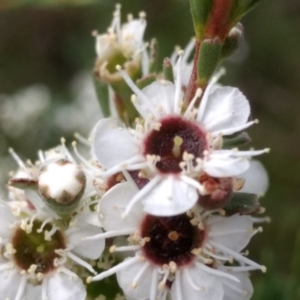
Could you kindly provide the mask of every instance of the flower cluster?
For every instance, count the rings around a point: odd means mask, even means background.
[[[11,300],[84,300],[93,297],[87,294],[88,286],[115,274],[126,299],[173,300],[248,300],[254,292],[247,272],[253,270],[266,271],[265,267],[249,259],[245,249],[253,235],[262,230],[254,225],[267,219],[252,216],[264,211],[258,200],[267,190],[268,178],[262,165],[251,158],[269,151],[240,148],[249,141],[249,135],[243,131],[258,121],[251,118],[249,101],[238,88],[223,86],[218,83],[225,70],[216,68],[205,84],[203,80],[195,85],[195,65],[187,61],[196,44],[196,58],[202,59],[197,40],[193,39],[184,51],[180,50],[169,59],[165,59],[162,72],[154,72],[151,66],[153,62],[153,47],[149,52],[143,38],[146,25],[144,12],[138,20],[129,15],[127,23],[121,26],[119,4],[107,34],[95,34],[97,57],[95,72],[97,79],[107,84],[110,96],[110,109],[114,116],[101,119],[91,131],[89,140],[77,135],[78,140],[88,148],[88,159],[79,153],[76,142],[72,143],[75,155],[68,150],[62,138],[61,145],[47,151],[38,151],[38,162],[22,161],[11,148],[10,153],[18,165],[18,169],[9,181],[9,201],[0,201],[0,237],[1,255],[0,259],[1,297]],[[97,296],[105,295],[105,290],[97,289]]]

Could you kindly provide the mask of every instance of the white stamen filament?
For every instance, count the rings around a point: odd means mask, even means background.
[[[75,138],[80,142],[85,145],[90,147],[91,146],[91,142],[87,139],[77,132],[75,132],[74,135]]]
[[[189,268],[187,268],[183,270],[183,275],[186,276],[187,279],[191,287],[196,290],[200,290],[200,289],[194,282],[192,278],[190,273]]]
[[[184,117],[188,117],[190,113],[194,108],[194,105],[197,100],[197,99],[201,97],[202,93],[203,92],[201,88],[198,88],[196,91],[196,92],[193,99],[192,99],[183,115]]]
[[[256,268],[262,270],[262,272],[265,272],[266,268],[249,259],[234,251],[220,244],[213,241],[208,242],[214,247],[230,255],[235,259],[238,261],[239,261],[254,267],[256,266]]]
[[[95,172],[99,174],[100,172],[101,174],[101,169],[98,168],[94,166],[83,157],[79,152],[77,148],[77,143],[78,142],[74,141],[72,142],[72,146],[74,150],[75,154],[82,163],[89,168]]]
[[[184,300],[182,299],[181,284],[181,272],[179,269],[176,273],[176,275],[177,279],[175,283],[172,284],[175,284],[176,282],[176,289],[175,291],[176,295],[176,299],[179,300]]]
[[[64,156],[66,156],[68,159],[69,160],[73,163],[76,164],[76,163],[73,157],[69,151],[65,144],[66,142],[65,138],[62,137],[61,140],[61,144]]]
[[[134,288],[137,286],[139,280],[150,265],[150,263],[149,262],[145,262],[142,267],[139,271],[135,277],[132,282],[131,287]]]
[[[190,56],[195,47],[195,38],[192,38],[186,47],[185,47],[183,55],[183,63],[187,63]]]
[[[136,251],[140,249],[141,248],[140,245],[131,245],[129,246],[116,247],[114,246],[111,247],[112,251],[109,252],[117,252],[132,251]]]
[[[37,228],[37,232],[40,233],[42,232],[44,227],[45,227],[46,224],[50,223],[53,219],[53,217],[50,217],[46,219],[42,224],[38,230]]]
[[[94,240],[106,238],[109,238],[117,236],[133,234],[136,230],[135,228],[129,228],[121,230],[116,230],[108,231],[104,233],[102,233],[92,236],[82,238],[82,240]]]
[[[131,200],[127,206],[122,216],[123,218],[127,216],[135,204],[141,200],[147,193],[151,191],[154,187],[161,179],[162,178],[158,175],[157,175],[136,194]]]
[[[151,279],[150,292],[150,300],[155,300],[156,298],[157,285],[158,277],[158,272],[156,268],[153,268],[152,273]]]
[[[164,272],[164,274],[163,279],[159,282],[158,287],[159,291],[160,290],[164,289],[166,281],[167,281],[170,271],[168,270],[170,269],[166,269]]]
[[[101,273],[95,276],[88,279],[88,281],[98,281],[103,279],[114,274],[119,271],[126,268],[135,263],[139,261],[140,258],[137,256],[132,258],[131,258],[113,267],[108,270]]]
[[[175,114],[179,114],[181,109],[180,102],[181,98],[180,100],[182,86],[181,85],[181,73],[183,56],[184,50],[183,52],[182,50],[178,52],[179,57],[176,64],[175,69],[176,67],[176,78],[175,87],[174,106],[174,110],[173,110]]]
[[[246,123],[239,126],[229,128],[211,132],[211,135],[214,137],[218,136],[219,134],[226,135],[230,135],[236,132],[242,131],[243,130],[253,125],[258,123],[258,120],[254,120]]]
[[[195,261],[195,265],[199,268],[208,273],[218,276],[226,278],[236,282],[240,282],[240,280],[238,278],[227,273],[222,271],[220,271],[216,269],[211,268],[203,264],[196,262]]]
[[[127,160],[122,163],[111,168],[103,172],[101,175],[104,178],[106,178],[116,174],[116,173],[120,172],[125,169],[127,169],[128,166],[135,163],[138,163],[144,160],[144,156],[143,158],[141,155],[137,155],[132,158]]]
[[[157,120],[159,117],[156,112],[157,111],[153,110],[150,99],[139,89],[129,76],[124,70],[122,70],[121,66],[117,65],[116,68],[120,73],[120,74],[124,80],[131,89],[143,102],[147,107],[149,110],[155,117]]]
[[[92,273],[94,274],[98,274],[97,273],[92,267],[92,266],[85,261],[80,258],[74,254],[70,252],[66,252],[67,256],[80,265],[84,267]]]

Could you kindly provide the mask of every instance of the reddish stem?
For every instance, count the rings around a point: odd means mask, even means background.
[[[214,39],[212,38],[219,37],[223,41],[226,37],[230,29],[229,22],[229,15],[233,4],[232,0],[215,0],[213,6],[210,17],[209,19],[206,27],[205,38]]]
[[[195,53],[192,73],[189,82],[186,92],[185,97],[185,102],[188,104],[193,98],[198,87],[197,84],[197,80],[198,76],[197,73],[197,66],[200,50],[201,45],[201,41],[197,40],[196,43],[195,49]]]

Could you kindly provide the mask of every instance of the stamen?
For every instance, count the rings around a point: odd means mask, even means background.
[[[88,277],[87,279],[87,283],[89,283],[93,281],[98,281],[103,279],[114,274],[119,271],[130,266],[131,265],[139,261],[139,257],[137,256],[132,258],[131,258],[113,267],[108,270],[101,273],[93,277]]]
[[[123,212],[122,218],[125,218],[129,213],[135,204],[141,200],[148,192],[152,190],[152,189],[161,179],[159,175],[157,175],[138,192],[131,200],[127,206],[124,213]]]
[[[117,247],[113,245],[113,246],[110,247],[109,251],[110,253],[117,252],[132,251],[136,251],[140,249],[140,246],[138,245],[133,245],[127,246]]]
[[[174,106],[174,112],[175,114],[179,114],[181,109],[180,102],[179,104],[181,92],[182,86],[181,78],[181,74],[183,55],[184,51],[182,50],[178,52],[179,57],[177,63],[175,67],[176,69],[176,78],[175,87]]]
[[[216,269],[211,268],[203,264],[196,262],[195,261],[195,265],[199,268],[203,270],[208,273],[222,277],[232,280],[236,282],[240,282],[240,280],[238,278],[227,273],[222,271],[220,271]]]
[[[72,253],[71,252],[67,252],[67,256],[80,265],[84,267],[92,273],[94,274],[98,274],[97,273],[92,267],[92,266],[85,261],[80,258]]]
[[[213,241],[208,242],[214,247],[230,255],[235,259],[238,261],[242,262],[251,266],[256,266],[256,268],[261,270],[262,272],[266,272],[266,267],[264,266],[262,266],[251,260],[232,250],[220,244]]]
[[[38,157],[41,163],[44,163],[45,161],[45,156],[43,151],[42,150],[38,150]]]
[[[11,148],[8,149],[9,153],[21,169],[22,169],[27,172],[27,169],[24,163],[14,150]]]
[[[184,50],[183,59],[183,63],[187,63],[188,60],[191,54],[195,47],[195,38],[193,37],[185,48]]]
[[[198,88],[195,93],[194,97],[189,104],[185,112],[184,111],[184,116],[187,117],[188,117],[188,116],[194,107],[195,102],[201,97],[203,90],[200,88]]]
[[[157,268],[153,268],[152,273],[151,279],[150,294],[150,300],[155,300],[156,298],[156,287],[158,279],[158,273]]]
[[[90,141],[81,135],[77,132],[75,132],[74,135],[75,138],[83,144],[87,146],[90,146],[91,145]]]
[[[104,233],[102,233],[92,236],[87,237],[83,237],[82,240],[94,240],[106,238],[109,238],[117,236],[126,235],[134,233],[136,229],[134,228],[130,229],[116,230],[108,231]]]
[[[45,227],[46,224],[50,223],[53,219],[53,217],[49,217],[49,218],[45,220],[42,224],[38,230],[37,228],[37,232],[40,233],[42,232],[44,227]]]
[[[127,84],[138,97],[142,100],[149,110],[155,117],[157,120],[159,117],[156,112],[157,111],[154,111],[151,105],[151,103],[149,99],[136,85],[125,71],[123,70],[122,69],[120,65],[117,65],[116,68],[120,73],[124,80]]]
[[[53,225],[52,229],[49,231],[46,230],[45,233],[45,237],[43,238],[47,241],[51,241],[52,240],[52,236],[54,235],[57,230],[59,230],[59,227],[58,227],[54,225]]]
[[[170,271],[167,269],[164,271],[164,274],[163,279],[159,282],[158,287],[159,291],[160,290],[164,289],[166,281],[167,281]]]
[[[183,275],[186,276],[191,287],[196,290],[200,290],[200,289],[194,282],[192,278],[190,273],[189,268],[183,270]]]
[[[226,135],[230,135],[236,132],[242,131],[243,130],[253,125],[258,123],[258,120],[253,120],[255,121],[251,121],[239,126],[233,127],[226,129],[211,132],[212,136],[214,137],[220,134]]]
[[[176,299],[179,300],[184,300],[182,299],[181,284],[181,272],[179,269],[176,274],[177,279],[176,282],[177,280],[176,285],[176,289],[175,291],[176,295]]]
[[[62,137],[61,139],[61,143],[62,149],[64,153],[64,157],[65,155],[69,161],[70,160],[72,163],[76,164],[76,163],[73,157],[69,151],[65,144],[66,142],[65,138]]]
[[[150,263],[146,262],[145,262],[141,269],[140,269],[138,273],[133,280],[131,284],[131,286],[134,290],[135,289],[137,285],[139,280],[150,265]]]

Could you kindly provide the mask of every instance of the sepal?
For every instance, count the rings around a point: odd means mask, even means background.
[[[174,83],[174,73],[172,64],[169,58],[165,58],[163,62],[163,69],[164,79],[166,80]]]
[[[232,194],[232,196],[230,200],[223,208],[227,215],[231,216],[232,215],[238,213],[241,215],[250,215],[255,213],[259,211],[260,207],[260,204],[257,195],[255,194],[237,192]]]
[[[230,149],[238,147],[243,146],[251,142],[251,139],[248,133],[246,132],[240,132],[242,133],[232,135],[230,136],[223,137],[223,142],[222,149]]]
[[[218,38],[214,38],[216,39],[207,39],[203,41],[201,45],[198,59],[197,70],[198,77],[197,82],[199,87],[204,86],[206,86],[220,61],[220,57],[222,48],[222,44],[220,39]]]

